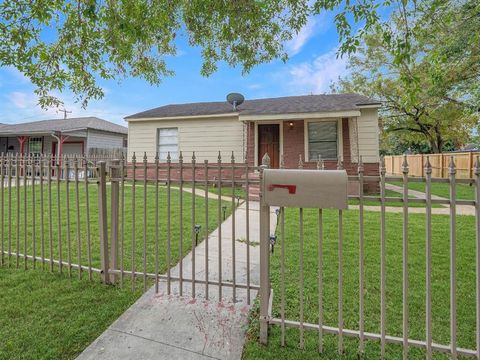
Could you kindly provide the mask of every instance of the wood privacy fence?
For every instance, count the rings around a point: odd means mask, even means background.
[[[402,165],[405,155],[407,158],[410,170],[409,174],[412,176],[425,177],[425,171],[424,173],[426,157],[428,156],[432,169],[432,178],[448,178],[448,165],[451,157],[453,156],[456,167],[457,175],[458,178],[473,178],[475,157],[480,155],[480,152],[465,152],[461,153],[424,154],[384,156],[387,174],[396,175],[402,175]]]

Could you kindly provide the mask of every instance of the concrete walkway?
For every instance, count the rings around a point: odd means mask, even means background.
[[[240,359],[242,352],[248,320],[247,290],[237,289],[237,302],[231,302],[232,288],[222,287],[222,297],[220,300],[218,286],[209,285],[209,300],[206,300],[205,284],[196,284],[196,299],[191,298],[191,284],[184,283],[183,296],[180,296],[178,282],[172,282],[172,293],[167,295],[166,281],[160,281],[159,286],[159,293],[155,295],[154,288],[150,289],[81,354],[77,359]],[[236,282],[245,284],[247,271],[246,252],[246,206],[244,202],[235,211],[235,241],[232,240],[232,215],[221,226],[221,253],[219,253],[218,229],[211,233],[208,240],[208,267],[209,280],[218,280],[219,268],[219,256],[222,262],[222,280],[231,281],[233,277],[233,269],[232,244],[235,246]],[[250,275],[252,284],[259,285],[259,202],[250,202]],[[205,240],[195,248],[195,279],[205,279],[206,270],[205,257],[207,249]],[[193,251],[182,260],[184,277],[191,278]],[[276,214],[272,208],[271,219],[271,233],[276,228]],[[178,276],[180,267],[178,263],[171,271],[172,276]],[[251,290],[251,304],[256,296],[256,291]]]
[[[456,211],[457,215],[475,216],[475,207],[468,205],[456,205]],[[448,204],[440,204],[443,208],[432,208],[432,214],[445,215],[450,215],[450,209]],[[419,199],[425,199],[427,195],[423,192],[409,189],[408,192],[409,195]],[[391,184],[386,184],[386,189],[397,192],[403,194],[403,187]],[[409,208],[409,213],[425,213],[425,208]],[[431,198],[437,200],[450,200],[439,196],[433,195],[432,194]],[[403,210],[400,206],[396,211],[391,209],[395,207],[389,207],[389,212],[402,212]],[[364,208],[367,210],[367,207]]]

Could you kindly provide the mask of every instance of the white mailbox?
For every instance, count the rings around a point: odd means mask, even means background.
[[[265,169],[263,175],[263,200],[266,205],[273,206],[308,208],[323,208],[346,209],[348,206],[348,197],[347,193],[348,181],[346,170],[295,170],[273,169]]]

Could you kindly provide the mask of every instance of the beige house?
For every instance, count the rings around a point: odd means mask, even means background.
[[[378,174],[379,146],[378,109],[381,103],[357,94],[334,94],[330,95],[313,95],[247,100],[235,108],[227,102],[212,102],[168,105],[149,110],[126,117],[128,124],[128,155],[130,159],[134,152],[141,157],[145,152],[149,159],[153,159],[158,151],[160,160],[165,160],[169,151],[174,161],[181,150],[186,162],[194,151],[198,162],[205,160],[216,162],[220,151],[224,163],[230,162],[232,150],[237,162],[247,161],[253,166],[258,166],[264,153],[268,153],[271,159],[272,167],[279,167],[282,156],[286,167],[297,168],[300,157],[304,163],[304,167],[314,167],[319,156],[324,159],[327,168],[335,168],[338,158],[342,158],[345,167],[349,173],[356,171],[358,159],[361,155],[365,166],[366,174]]]

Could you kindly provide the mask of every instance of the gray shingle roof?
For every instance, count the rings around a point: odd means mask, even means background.
[[[265,115],[278,114],[301,113],[326,112],[358,109],[358,105],[378,105],[379,102],[358,94],[331,94],[327,95],[309,95],[247,100],[236,108],[240,115]],[[127,120],[132,119],[173,117],[211,115],[229,113],[235,112],[230,104],[225,101],[220,102],[208,102],[167,105],[142,112],[126,117]]]
[[[28,134],[58,132],[66,132],[78,130],[92,129],[116,133],[127,134],[128,130],[127,128],[96,117],[83,117],[81,118],[55,119],[15,124],[0,124],[0,134],[6,135],[13,134]]]

